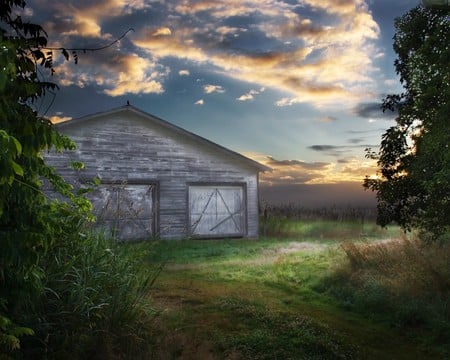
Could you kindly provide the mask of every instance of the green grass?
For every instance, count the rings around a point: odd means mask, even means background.
[[[152,325],[155,315],[149,295],[152,283],[158,272],[158,265],[141,266],[148,252],[134,246],[123,246],[115,241],[96,234],[89,234],[76,241],[63,243],[53,247],[46,257],[42,257],[39,262],[45,276],[43,280],[44,290],[39,298],[35,299],[33,306],[22,313],[23,323],[29,324],[36,334],[24,338],[21,345],[21,355],[16,351],[17,358],[38,359],[90,359],[133,358],[147,350],[148,339],[152,337]]]
[[[355,240],[364,239],[373,239],[383,237],[390,237],[398,235],[399,231],[398,227],[391,227],[384,229],[378,226],[372,221],[364,221],[358,220],[346,221],[324,220],[299,220],[287,217],[286,218],[268,217],[267,219],[261,218],[261,233],[263,237],[304,238],[312,239],[315,241],[323,241],[327,242],[341,241],[351,239]]]
[[[343,287],[349,276],[345,271],[350,265],[349,258],[341,246],[348,240],[364,241],[390,238],[398,233],[398,229],[381,230],[372,224],[339,223],[327,221],[309,223],[286,221],[290,229],[290,237],[264,237],[259,240],[202,240],[168,241],[139,245],[149,248],[149,266],[164,262],[165,268],[157,280],[152,291],[155,306],[159,311],[152,357],[158,359],[182,358],[187,359],[209,358],[214,359],[385,359],[438,359],[445,355],[445,348],[433,341],[417,341],[416,329],[386,321],[389,312],[372,317],[355,304],[363,298],[356,293],[365,286]],[[427,329],[418,329],[421,337],[433,337]],[[272,225],[272,236],[277,235]]]

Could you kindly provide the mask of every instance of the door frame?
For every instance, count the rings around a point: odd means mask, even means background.
[[[247,182],[214,182],[203,181],[199,182],[186,182],[186,226],[187,234],[189,238],[205,239],[218,238],[242,238],[247,236],[248,230],[248,214],[247,191]],[[189,191],[190,187],[194,187],[197,186],[204,186],[220,188],[221,186],[226,187],[238,187],[242,189],[243,199],[244,212],[243,217],[243,228],[240,234],[236,234],[200,235],[191,233],[191,228],[190,220],[191,216],[190,211],[189,195]]]
[[[142,180],[104,180],[102,179],[99,185],[91,186],[92,182],[90,182],[91,187],[95,190],[95,186],[124,186],[143,185],[147,185],[152,187],[152,215],[151,238],[159,238],[160,222],[159,218],[160,218],[159,214],[160,208],[159,209],[160,199],[160,186],[159,181],[142,179]]]

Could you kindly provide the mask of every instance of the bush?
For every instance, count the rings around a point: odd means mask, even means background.
[[[449,354],[450,324],[450,268],[447,263],[450,256],[450,244],[426,244],[416,239],[410,240],[402,239],[369,244],[348,242],[341,245],[347,257],[347,262],[340,265],[335,273],[324,281],[320,286],[320,290],[328,293],[338,299],[343,306],[367,315],[371,317],[382,318],[390,322],[395,326],[410,330],[414,334],[419,335],[422,330],[431,334],[432,341],[439,345],[445,354]]]
[[[23,321],[35,330],[35,336],[22,339],[22,352],[25,358],[40,358],[44,357],[59,358],[121,358],[143,353],[148,350],[151,327],[154,312],[150,305],[149,289],[156,275],[148,266],[142,266],[144,253],[139,246],[120,244],[99,235],[92,234],[77,241],[64,243],[54,247],[39,263],[45,275],[44,282],[45,290],[29,313],[24,314]]]

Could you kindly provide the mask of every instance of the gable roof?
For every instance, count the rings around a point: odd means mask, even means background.
[[[141,110],[131,105],[127,104],[127,105],[105,111],[92,114],[55,124],[56,127],[62,129],[69,125],[78,125],[90,120],[97,118],[120,113],[127,113],[128,112],[136,114],[141,117],[145,118],[147,121],[152,122],[177,134],[205,145],[215,147],[218,151],[238,160],[241,160],[249,166],[255,168],[260,172],[271,171],[272,169],[239,153],[224,147],[207,139],[182,128],[162,119]]]

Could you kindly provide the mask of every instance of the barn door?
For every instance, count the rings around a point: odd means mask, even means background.
[[[217,237],[244,236],[246,229],[246,212],[243,186],[203,186],[195,185],[189,187],[189,227],[191,236],[206,237]]]
[[[101,185],[95,189],[90,198],[97,219],[96,226],[104,229],[115,237],[121,240],[128,240],[147,239],[154,235],[155,227],[155,211],[154,207],[155,191],[155,186],[147,184],[129,184],[123,185],[107,184]]]

